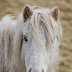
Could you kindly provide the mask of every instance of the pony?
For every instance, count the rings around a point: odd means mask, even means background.
[[[1,62],[0,67],[1,67],[0,72],[56,72],[57,67],[59,62],[59,48],[62,37],[62,29],[60,21],[59,12],[58,8],[57,7],[51,8],[45,8],[37,6],[34,6],[26,5],[19,14],[15,20],[14,17],[10,15],[7,15],[2,18],[0,22],[0,50],[2,50],[0,55],[0,64]]]

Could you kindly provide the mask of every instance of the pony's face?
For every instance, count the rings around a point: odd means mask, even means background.
[[[23,11],[21,17],[19,24],[21,22],[22,25],[23,23],[22,32],[22,41],[23,39],[22,44],[22,51],[25,61],[26,68],[27,72],[47,72],[50,65],[51,59],[51,51],[52,47],[54,47],[55,40],[51,38],[55,37],[53,30],[52,29],[53,27],[51,23],[53,22],[51,22],[52,20],[55,24],[58,20],[58,10],[57,8],[51,9],[50,10],[45,8],[40,8],[36,7],[26,6]],[[50,26],[50,27],[47,28],[47,26]],[[51,28],[51,32],[49,31]],[[48,25],[47,24],[48,22]],[[56,41],[57,43],[57,40]]]

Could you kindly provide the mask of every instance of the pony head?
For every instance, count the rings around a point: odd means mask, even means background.
[[[58,53],[60,42],[62,35],[61,25],[59,19],[59,11],[57,7],[52,8],[48,9],[49,8],[43,8],[35,6],[32,6],[26,5],[23,9],[19,16],[17,20],[18,27],[17,28],[17,32],[19,28],[20,32],[19,30],[21,36],[19,41],[21,41],[20,44],[21,57],[24,61],[25,59],[25,64],[27,72],[48,72],[46,71],[51,72],[55,72],[56,67],[58,64]]]

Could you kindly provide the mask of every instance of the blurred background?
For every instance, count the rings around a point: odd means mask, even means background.
[[[28,4],[32,5],[36,5],[44,7],[50,7],[51,8],[55,6],[59,6],[58,7],[60,11],[60,14],[61,22],[63,29],[63,37],[60,47],[60,61],[58,69],[58,72],[72,72],[72,0],[0,0],[0,18],[7,14],[11,14],[15,16],[19,15],[18,14],[22,9],[24,5]]]

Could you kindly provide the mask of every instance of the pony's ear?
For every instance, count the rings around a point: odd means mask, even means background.
[[[24,22],[28,20],[31,16],[32,14],[32,10],[30,5],[26,5],[24,8],[23,13]]]
[[[59,17],[59,11],[58,7],[55,7],[53,8],[51,14],[52,12],[52,17],[57,21]]]

